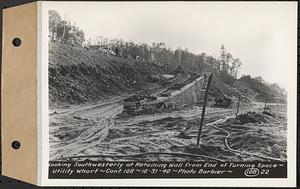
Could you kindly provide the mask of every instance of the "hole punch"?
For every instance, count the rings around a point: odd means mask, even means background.
[[[15,47],[19,47],[20,46],[22,42],[20,38],[14,38],[12,42],[12,43]]]
[[[21,147],[21,143],[18,141],[13,141],[11,147],[12,145],[12,148],[16,150],[20,148]]]

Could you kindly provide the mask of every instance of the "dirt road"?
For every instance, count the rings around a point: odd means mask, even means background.
[[[150,154],[153,153],[188,153],[199,154],[224,160],[238,161],[257,160],[265,160],[264,158],[260,158],[259,155],[284,159],[284,157],[286,127],[283,120],[277,120],[280,124],[274,124],[271,119],[266,123],[257,123],[241,125],[237,124],[227,123],[228,118],[232,118],[235,113],[235,109],[231,109],[215,108],[209,107],[206,112],[205,119],[206,126],[204,126],[201,141],[202,147],[195,151],[196,137],[199,125],[199,116],[201,112],[198,107],[191,107],[184,110],[164,113],[155,115],[146,115],[124,118],[119,118],[117,115],[122,112],[124,106],[119,102],[98,105],[70,108],[66,110],[59,110],[50,116],[50,160],[58,159],[62,157],[79,156],[104,155],[93,159],[111,161],[120,160],[168,160],[181,161],[191,157],[194,160],[208,160],[205,158],[197,157],[177,156]],[[263,104],[254,104],[250,111],[262,111]],[[230,151],[224,142],[226,138],[228,145],[238,151]],[[142,155],[134,158],[130,155],[137,154],[146,154],[151,153],[148,155]],[[248,111],[249,108],[240,110],[242,112]],[[228,134],[224,131],[230,132],[231,136],[227,138]],[[254,153],[259,156],[247,154],[249,152]],[[258,146],[259,142],[264,142]],[[238,153],[243,151],[247,153]]]
[[[108,136],[109,131],[115,124],[114,117],[118,114],[122,112],[123,106],[118,103],[109,104],[98,106],[90,106],[74,110],[71,109],[62,113],[54,114],[50,116],[50,148],[55,149],[55,153],[51,154],[51,158],[56,158],[62,155],[66,154],[71,155],[80,153],[80,152],[93,147],[97,145]]]

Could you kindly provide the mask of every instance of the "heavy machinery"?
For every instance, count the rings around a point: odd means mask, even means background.
[[[220,95],[219,94],[216,98],[215,96],[215,104],[213,104],[217,107],[223,107],[227,108],[230,107],[231,103],[232,105],[232,99],[230,98],[226,95],[218,88],[217,89],[218,91]]]
[[[139,102],[143,99],[141,97],[137,95],[134,95],[129,97],[123,100],[125,101],[123,103],[124,107],[124,111],[128,114],[130,114],[135,115],[137,110],[141,105],[141,102]]]

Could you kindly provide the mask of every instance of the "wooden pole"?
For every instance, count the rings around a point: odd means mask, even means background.
[[[198,83],[197,81],[195,86],[196,88],[196,104],[198,102],[199,98],[198,84]]]
[[[265,110],[266,112],[267,102],[265,102],[264,108],[264,112]]]
[[[239,93],[238,103],[237,108],[236,117],[238,115],[240,103],[241,95]]]
[[[199,130],[197,138],[197,145],[198,147],[200,143],[200,139],[203,125],[205,112],[206,107],[206,103],[208,94],[209,88],[213,75],[213,73],[211,73],[211,75],[209,77],[208,82],[207,84],[205,93],[204,98],[204,102],[202,110],[202,114],[201,117]]]
[[[189,105],[189,101],[186,90],[184,93],[185,100],[187,103],[187,105]]]

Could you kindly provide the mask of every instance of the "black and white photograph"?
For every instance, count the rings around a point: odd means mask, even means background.
[[[287,155],[288,127],[297,127],[288,123],[289,74],[293,71],[289,65],[294,64],[293,50],[294,38],[294,22],[290,20],[295,14],[294,7],[287,3],[247,2],[117,2],[60,4],[48,11],[48,44],[49,162],[155,162],[178,163],[208,162],[233,162],[229,165],[234,168],[236,162],[246,167],[250,162],[273,163],[287,163]]]

